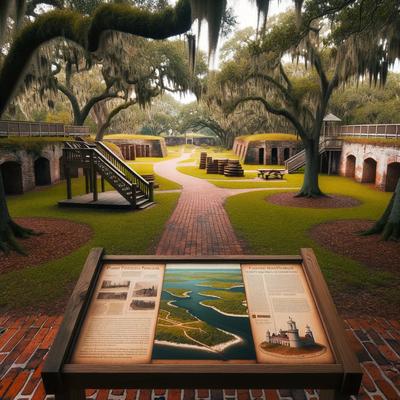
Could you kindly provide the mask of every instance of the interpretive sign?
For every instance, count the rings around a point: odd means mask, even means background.
[[[311,364],[333,363],[334,359],[313,298],[300,264],[244,264],[242,268],[247,297],[247,301],[257,357],[257,362]]]
[[[111,363],[116,364],[144,363],[150,362],[160,298],[164,269],[164,265],[150,264],[107,264],[103,268],[77,343],[72,359],[72,363],[87,364],[96,363],[107,364]]]
[[[347,398],[358,393],[362,375],[359,364],[346,341],[345,333],[312,250],[303,248],[300,256],[233,256],[229,257],[129,256],[103,256],[103,249],[93,249],[89,256],[68,305],[64,320],[43,368],[42,375],[46,391],[64,399],[84,399],[84,388],[297,388],[321,388],[321,398]]]

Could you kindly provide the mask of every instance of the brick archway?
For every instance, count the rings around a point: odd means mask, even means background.
[[[371,158],[366,158],[363,164],[362,183],[375,183],[376,179],[376,175],[377,163],[375,159]]]
[[[48,159],[43,157],[39,157],[39,158],[35,160],[34,165],[35,181],[35,185],[38,186],[50,185],[51,184],[51,180],[50,163]]]
[[[0,165],[0,173],[2,174],[5,193],[8,195],[22,194],[23,190],[22,171],[21,164],[15,161],[7,161]]]
[[[400,178],[400,162],[393,162],[389,164],[388,163],[387,170],[385,186],[385,191],[391,192],[395,191],[397,183]]]
[[[356,163],[356,157],[353,155],[348,155],[346,158],[346,165],[345,176],[348,177],[354,178],[355,177]]]

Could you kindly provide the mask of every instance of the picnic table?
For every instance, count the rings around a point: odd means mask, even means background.
[[[284,169],[258,169],[258,177],[260,177],[266,180],[267,180],[271,177],[273,177],[276,179],[283,179],[284,176],[287,171]]]

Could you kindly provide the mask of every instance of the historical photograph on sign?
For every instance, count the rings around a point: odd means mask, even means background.
[[[127,292],[99,292],[97,296],[97,299],[102,300],[126,300],[127,298]]]
[[[298,364],[311,363],[332,363],[334,360],[311,293],[300,264],[275,265],[266,264],[264,265],[243,265],[242,269],[248,303],[250,319],[258,362],[267,363],[294,363]]]
[[[104,265],[84,323],[71,362],[83,364],[123,364],[150,363],[160,301],[160,291],[158,290],[162,285],[165,266],[156,264],[112,264]]]
[[[130,305],[130,309],[135,310],[153,310],[155,309],[156,303],[154,300],[133,299]]]
[[[133,291],[133,296],[138,297],[153,297],[157,296],[157,283],[153,281],[151,282],[136,282]]]
[[[166,268],[157,326],[155,343],[153,353],[153,359],[181,359],[185,360],[208,359],[225,361],[230,360],[255,360],[255,354],[253,341],[251,333],[243,282],[239,264],[224,265],[212,264],[193,264],[177,265],[169,264]]]
[[[128,289],[130,285],[130,281],[128,280],[105,280],[102,282],[101,289]]]

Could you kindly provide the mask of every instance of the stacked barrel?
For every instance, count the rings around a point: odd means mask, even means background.
[[[213,160],[211,157],[207,157],[207,164],[206,168],[207,174],[218,174],[218,165],[217,160]]]
[[[212,157],[208,157],[206,152],[202,152],[200,155],[200,160],[199,169],[206,169],[206,174],[219,174],[224,175],[230,177],[240,177],[244,176],[244,171],[239,161],[238,160],[218,159],[212,159]]]
[[[224,171],[224,175],[228,177],[243,177],[244,175],[244,171],[239,161],[240,160],[229,160],[227,165],[225,166]]]
[[[200,157],[200,162],[199,169],[206,169],[207,161],[207,153],[205,152],[201,152]]]
[[[221,159],[217,160],[214,161],[217,161],[218,169],[218,174],[219,174],[223,175],[224,173],[225,166],[227,165],[229,160],[227,159]]]

